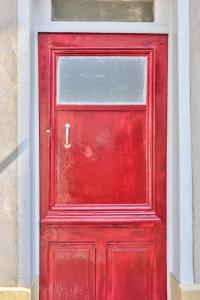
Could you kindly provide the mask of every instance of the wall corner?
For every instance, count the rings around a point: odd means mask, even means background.
[[[200,298],[200,284],[193,284],[183,285],[179,284],[172,273],[170,275],[170,299],[173,300],[199,300]]]

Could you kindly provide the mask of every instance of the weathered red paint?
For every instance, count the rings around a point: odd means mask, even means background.
[[[117,34],[39,34],[40,110],[40,210],[41,218],[40,241],[40,300],[162,300],[166,300],[166,171],[167,105],[167,35]],[[148,58],[148,92],[146,105],[94,106],[87,106],[60,105],[56,104],[56,74],[57,58],[61,55],[142,55]],[[66,150],[63,146],[65,142],[64,125],[68,121],[71,125],[71,148]],[[50,129],[50,134],[46,134],[46,129]]]

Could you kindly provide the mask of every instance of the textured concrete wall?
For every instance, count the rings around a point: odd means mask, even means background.
[[[194,225],[194,259],[195,281],[200,284],[200,0],[190,0],[190,9],[191,43],[191,106],[192,128],[192,139],[193,173],[193,190]]]
[[[12,286],[17,284],[18,247],[17,242],[18,235],[17,214],[17,79],[17,10],[17,0],[0,0],[0,85],[0,286]]]

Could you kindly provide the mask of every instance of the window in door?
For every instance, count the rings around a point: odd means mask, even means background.
[[[146,100],[147,70],[147,58],[144,56],[62,56],[58,58],[57,91],[57,103],[60,104],[138,104],[144,104]]]

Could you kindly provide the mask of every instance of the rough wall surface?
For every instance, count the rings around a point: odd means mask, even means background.
[[[191,48],[191,106],[192,128],[192,148],[193,170],[193,193],[194,225],[194,263],[195,279],[196,283],[200,283],[200,0],[190,0],[190,12]]]
[[[18,236],[17,213],[17,79],[17,0],[0,0],[1,15],[0,18],[0,202],[1,206],[0,211],[0,286],[13,286],[17,284],[17,269],[18,261],[17,240]]]

